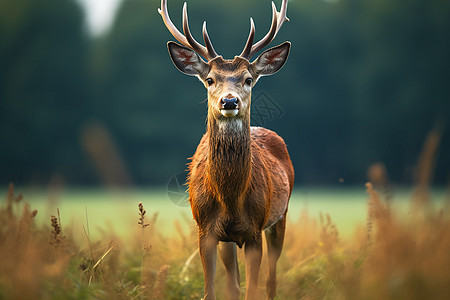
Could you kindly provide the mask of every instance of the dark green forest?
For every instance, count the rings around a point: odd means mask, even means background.
[[[99,36],[91,36],[86,28],[83,11],[76,0],[0,0],[0,186],[12,181],[20,185],[46,185],[56,178],[70,185],[137,185],[148,186],[166,184],[172,176],[182,172],[205,130],[206,111],[206,91],[199,81],[178,72],[168,57],[166,42],[174,39],[165,27],[157,10],[160,6],[160,0],[124,0],[109,31]],[[253,92],[253,123],[274,130],[285,139],[294,164],[297,184],[358,184],[367,180],[367,169],[374,163],[384,163],[391,181],[398,184],[408,184],[414,180],[414,167],[420,155],[426,135],[434,128],[439,128],[442,138],[435,162],[434,183],[444,185],[449,181],[450,160],[450,0],[296,0],[289,3],[288,16],[291,21],[284,24],[272,46],[288,40],[293,43],[287,65],[273,77],[260,79]],[[190,25],[195,37],[200,41],[202,20],[208,21],[208,30],[217,51],[227,59],[241,53],[249,31],[249,18],[253,16],[256,27],[256,39],[260,39],[270,27],[271,9],[269,0],[223,1],[188,0]],[[182,0],[168,0],[169,11],[175,24],[180,28]]]

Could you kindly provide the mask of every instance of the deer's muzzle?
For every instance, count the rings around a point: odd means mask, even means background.
[[[232,117],[236,115],[237,115],[239,108],[239,99],[234,97],[232,98],[222,98],[221,101],[221,108],[220,110],[222,115],[226,117]]]

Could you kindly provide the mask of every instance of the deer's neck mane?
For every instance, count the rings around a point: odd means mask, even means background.
[[[215,193],[217,199],[225,208],[231,212],[237,211],[250,185],[251,161],[252,161],[251,148],[250,121],[246,118],[242,119],[232,118],[219,120],[209,117],[207,132],[209,147],[209,151],[207,161],[207,175],[212,189]]]

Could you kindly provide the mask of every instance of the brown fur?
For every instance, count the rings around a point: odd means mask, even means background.
[[[219,241],[231,241],[242,247],[243,243],[252,238],[258,233],[276,223],[286,212],[289,198],[293,187],[294,175],[293,167],[283,140],[274,132],[264,128],[249,126],[247,132],[241,136],[219,136],[211,129],[204,135],[190,164],[189,190],[191,207],[194,218],[199,226],[199,230],[209,233],[214,233]]]
[[[268,299],[274,299],[276,288],[276,263],[281,253],[284,237],[287,208],[294,181],[294,171],[284,141],[275,133],[264,128],[250,127],[251,89],[261,76],[274,74],[282,67],[287,58],[290,47],[289,41],[265,51],[252,64],[245,58],[237,56],[232,60],[227,60],[218,55],[206,63],[191,49],[169,42],[168,47],[172,60],[177,68],[185,74],[196,76],[203,82],[208,91],[208,114],[207,131],[200,142],[189,166],[189,176],[188,180],[191,209],[199,230],[199,251],[204,271],[205,283],[205,300],[215,299],[214,280],[216,271],[217,245],[222,241],[220,255],[226,268],[228,285],[228,299],[239,299],[239,274],[236,251],[236,245],[241,247],[245,244],[246,272],[246,299],[260,299],[257,292],[258,277],[262,254],[262,233],[264,229],[267,240],[269,261],[269,273],[267,281],[267,291]],[[225,108],[225,104],[231,101],[233,106]]]
[[[199,77],[204,81],[207,77],[214,79],[214,88],[208,88],[208,116],[207,131],[200,142],[189,166],[189,190],[191,209],[199,229],[199,247],[205,274],[205,299],[215,299],[214,290],[214,283],[216,248],[218,242],[225,242],[220,253],[228,274],[228,299],[239,299],[239,273],[237,267],[236,249],[234,243],[240,247],[245,246],[246,257],[247,287],[246,299],[259,299],[256,289],[262,249],[262,232],[266,230],[269,255],[269,274],[267,282],[268,299],[275,297],[276,283],[276,263],[281,252],[284,236],[287,209],[294,182],[294,170],[284,140],[274,132],[260,127],[250,127],[251,87],[244,87],[243,81],[250,76],[256,81],[258,77],[247,60],[237,57],[233,60],[228,60],[218,57],[208,63],[207,71]],[[234,118],[224,117],[220,112],[220,98],[227,94],[239,98],[239,112]]]

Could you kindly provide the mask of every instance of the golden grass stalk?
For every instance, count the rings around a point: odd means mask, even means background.
[[[57,217],[53,215],[50,217],[51,225],[53,229],[51,233],[52,235],[50,243],[55,249],[58,253],[58,251],[62,246],[63,241],[65,238],[62,231],[61,221],[59,209],[57,209]]]
[[[94,265],[93,268],[95,270],[103,260],[114,248],[113,244],[112,246],[110,246],[106,252],[102,255]]]
[[[437,151],[439,147],[442,135],[440,127],[436,126],[428,135],[424,143],[420,157],[415,170],[415,191],[412,206],[413,213],[418,213],[421,211],[423,212],[430,200],[430,185],[432,181],[435,162],[436,160]]]
[[[87,227],[83,226],[83,230],[85,235],[88,242],[89,249],[90,253],[90,258],[92,263],[94,260],[94,255],[93,253],[91,240],[89,223],[88,212],[87,207],[85,207],[85,214],[86,226]]]
[[[114,248],[114,245],[108,246],[107,250],[103,254],[100,258],[96,261],[94,257],[94,253],[91,240],[89,222],[87,207],[85,208],[86,228],[84,225],[83,228],[88,244],[90,256],[90,259],[86,259],[80,264],[80,268],[84,271],[83,272],[88,274],[88,285],[91,286],[92,282],[96,280],[96,277],[98,273],[98,268],[100,264],[106,257]]]
[[[166,283],[169,271],[169,265],[163,265],[159,270],[157,276],[156,282],[153,288],[152,294],[152,299],[156,300],[165,299],[165,293]]]
[[[187,272],[188,272],[189,267],[191,264],[193,260],[197,255],[199,253],[199,249],[197,248],[189,257],[184,264],[179,276],[180,280],[183,281],[189,281],[189,276]]]
[[[16,204],[20,203],[23,198],[23,197],[22,193],[19,193],[16,197],[15,195],[14,188],[14,184],[12,183],[10,183],[8,187],[8,190],[6,198],[6,212],[8,217],[12,217],[13,215],[14,204]]]
[[[145,219],[146,215],[146,211],[141,201],[138,204],[138,215],[139,217],[138,221],[138,225],[140,225],[142,233],[142,238],[141,242],[142,246],[141,265],[141,285],[146,289],[150,284],[146,266],[147,264],[148,255],[151,248],[151,247],[146,241],[145,230],[150,224],[146,223]]]

